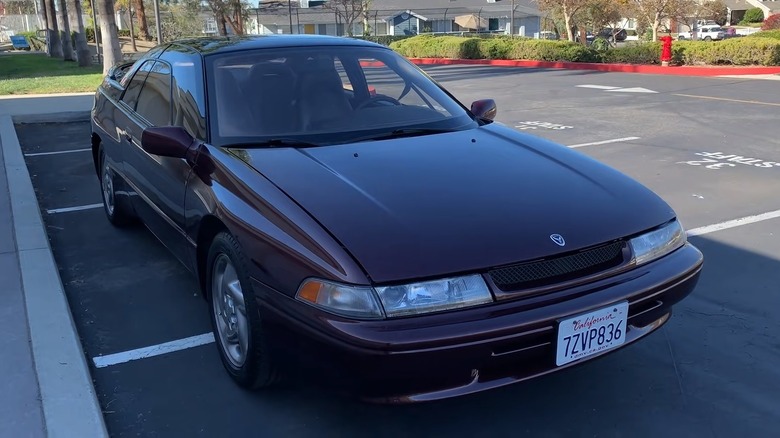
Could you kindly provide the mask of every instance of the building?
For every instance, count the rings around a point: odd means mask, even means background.
[[[320,0],[307,0],[293,1],[289,4],[283,0],[261,0],[260,7],[252,9],[247,17],[247,32],[257,34],[282,33],[295,33],[337,35],[363,35],[366,28],[371,35],[406,35],[424,33],[456,33],[477,31],[482,32],[509,33],[510,16],[514,16],[513,34],[523,36],[534,37],[540,31],[542,15],[535,5],[534,0],[373,0],[369,11],[349,24],[343,13],[339,13]],[[473,16],[472,21],[474,28],[461,25],[468,21],[466,16]]]

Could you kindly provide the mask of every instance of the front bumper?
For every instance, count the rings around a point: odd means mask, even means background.
[[[306,376],[370,400],[382,402],[417,402],[447,398],[511,384],[572,366],[615,350],[611,350],[558,367],[555,363],[557,320],[626,300],[630,303],[625,346],[643,337],[665,324],[671,314],[671,307],[690,293],[696,285],[703,262],[703,255],[689,243],[685,246],[658,260],[611,277],[547,295],[503,301],[480,307],[428,315],[377,321],[355,321],[329,314],[255,283],[265,329],[274,348],[295,359],[292,363]]]

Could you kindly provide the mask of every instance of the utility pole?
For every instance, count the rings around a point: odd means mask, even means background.
[[[291,35],[293,32],[293,24],[292,15],[291,0],[287,0],[288,6],[289,26],[289,31]]]

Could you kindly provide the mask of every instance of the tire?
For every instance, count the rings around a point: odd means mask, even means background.
[[[706,41],[712,41],[712,38],[709,36],[707,36],[703,39]]]
[[[115,180],[116,176],[107,164],[105,158],[105,153],[101,144],[99,147],[99,175],[103,205],[103,209],[110,223],[115,226],[120,227],[129,226],[135,222],[135,216],[131,213],[126,205],[118,201],[115,195]]]
[[[212,327],[216,345],[224,367],[228,373],[239,386],[249,389],[258,389],[272,386],[280,380],[275,361],[268,346],[247,270],[247,262],[238,243],[233,236],[226,232],[221,232],[213,240],[208,253],[206,283]]]

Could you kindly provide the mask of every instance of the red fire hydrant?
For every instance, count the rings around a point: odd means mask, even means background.
[[[662,43],[662,47],[661,60],[662,66],[668,66],[672,58],[672,40],[673,40],[671,36],[664,36],[659,38]]]

